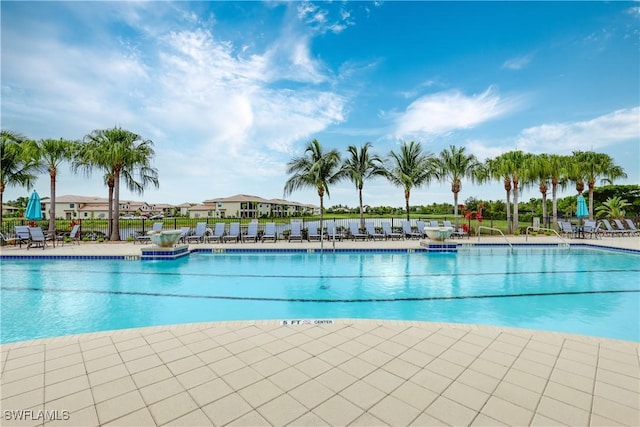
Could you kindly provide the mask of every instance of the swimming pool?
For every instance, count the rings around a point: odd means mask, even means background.
[[[558,331],[640,341],[640,272],[637,255],[589,249],[519,248],[512,252],[504,248],[463,249],[456,254],[380,252],[321,253],[260,253],[214,254],[196,253],[174,261],[42,260],[3,260],[1,270],[1,343],[46,337],[123,328],[219,320],[369,318],[471,323]]]

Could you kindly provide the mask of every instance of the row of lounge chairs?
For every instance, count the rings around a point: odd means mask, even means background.
[[[63,245],[67,241],[74,242],[79,244],[80,236],[80,225],[74,225],[71,231],[67,233],[59,233],[57,234],[45,233],[41,227],[19,226],[15,226],[15,234],[11,236],[6,236],[0,233],[0,237],[5,243],[14,244],[18,244],[21,248],[23,243],[27,244],[27,249],[34,247],[40,247],[43,249],[48,246],[48,242],[52,242],[53,247],[58,243]]]
[[[565,237],[585,237],[596,238],[603,236],[636,236],[640,235],[640,231],[635,225],[631,219],[625,219],[626,227],[620,219],[613,219],[614,227],[608,219],[603,219],[599,221],[591,220],[585,220],[582,226],[573,225],[567,221],[559,221],[558,224],[561,234]]]

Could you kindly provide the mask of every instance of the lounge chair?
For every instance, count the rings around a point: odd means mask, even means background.
[[[640,229],[636,228],[635,224],[634,223],[631,219],[628,218],[624,220],[627,223],[629,230],[633,233],[631,234],[640,235]]]
[[[342,233],[341,233],[337,230],[337,226],[335,222],[336,221],[327,221],[326,224],[327,233],[326,234],[328,239],[331,240],[338,240],[342,241],[343,237]]]
[[[0,233],[0,240],[1,240],[3,245],[8,244],[15,244],[18,240],[17,236],[11,236]]]
[[[17,240],[20,247],[20,249],[23,242],[28,243],[30,239],[29,228],[28,226],[27,226],[15,226],[15,230],[16,240]]]
[[[432,220],[429,222],[429,226],[432,227],[438,227],[440,226],[438,221],[436,220]]]
[[[628,234],[630,237],[633,233],[630,229],[626,228],[620,219],[613,219],[615,226],[616,224],[617,229],[624,232],[623,234]]]
[[[184,243],[186,243],[186,237],[189,236],[189,235],[191,231],[191,227],[188,227],[184,226],[186,227],[181,227],[181,233],[180,237],[178,241],[180,242],[181,241]]]
[[[387,239],[395,239],[399,240],[403,238],[404,238],[403,233],[395,232],[393,231],[390,223],[388,222],[383,222],[382,225],[383,232]]]
[[[28,227],[30,236],[29,242],[27,246],[27,250],[32,247],[42,247],[43,251],[47,244],[47,240],[50,240],[50,237],[45,236],[44,232],[43,232],[42,228],[38,227]]]
[[[225,231],[225,223],[216,223],[214,227],[214,230],[212,235],[208,236],[207,235],[205,239],[207,241],[205,242],[216,241],[222,244]]]
[[[443,226],[445,227],[449,227],[453,228],[453,231],[451,235],[454,238],[462,238],[465,236],[469,237],[467,232],[466,232],[460,228],[456,229],[452,224],[451,221],[445,220],[443,220]]]
[[[223,237],[223,243],[226,243],[228,241],[233,241],[238,242],[240,238],[240,223],[238,222],[232,222],[234,223],[230,223],[229,229],[229,233],[224,236]]]
[[[574,237],[575,233],[575,231],[571,223],[567,221],[558,221],[558,227],[559,225],[561,235],[565,237]]]
[[[263,233],[261,241],[263,242],[266,240],[273,240],[274,244],[277,241],[276,226],[274,222],[268,222],[267,224],[266,222],[264,233]]]
[[[247,233],[245,233],[242,237],[242,242],[245,242],[250,240],[254,242],[254,243],[257,242],[258,234],[258,223],[256,222],[252,222],[248,224]]]
[[[421,238],[425,238],[426,236],[425,228],[426,224],[424,221],[418,220],[416,222],[417,230],[420,235]],[[438,222],[436,221],[431,221],[429,226],[432,227],[439,227]]]
[[[604,219],[600,222],[605,226],[605,230],[603,230],[603,233],[612,236],[620,236],[626,234],[626,230],[618,230],[613,228],[610,223],[607,219]]]
[[[365,222],[365,227],[366,233],[369,239],[375,240],[377,239],[382,240],[386,238],[385,234],[384,233],[380,233],[375,230],[374,224],[370,222]]]
[[[145,233],[139,233],[138,235],[134,236],[134,243],[137,242],[150,242],[151,240],[149,235]],[[163,227],[163,223],[161,222],[155,222],[152,227],[152,231],[157,231],[155,232],[161,231]]]
[[[80,226],[79,224],[75,224],[72,228],[72,229],[69,233],[65,233],[58,236],[57,236],[56,240],[61,241],[64,246],[65,239],[71,239],[72,244],[74,242],[77,244],[81,243],[80,242]]]
[[[318,225],[314,223],[311,223],[307,225],[307,235],[308,241],[317,240],[321,240],[322,236],[318,231]]]
[[[190,243],[191,241],[200,242],[204,242],[205,240],[207,228],[207,223],[205,222],[198,222],[195,229],[194,234],[185,237],[185,243]]]
[[[360,232],[359,224],[356,222],[350,222],[349,225],[349,229],[350,235],[353,240],[361,239],[364,240],[368,238],[368,234]]]
[[[598,238],[598,234],[601,234],[602,232],[600,229],[600,224],[597,224],[596,221],[588,220],[584,222],[583,229],[583,233],[586,238],[587,234],[590,238]]]
[[[289,243],[293,240],[297,240],[301,242],[302,242],[302,239],[301,224],[299,221],[295,221],[290,223],[290,231],[288,239]]]
[[[422,237],[422,232],[414,232],[411,225],[410,221],[406,220],[405,220],[403,221],[402,222],[402,229],[404,234],[406,238],[414,239],[418,239]]]

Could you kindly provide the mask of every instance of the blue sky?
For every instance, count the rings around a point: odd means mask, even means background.
[[[416,140],[435,155],[450,145],[464,146],[481,160],[515,149],[536,153],[570,154],[574,150],[592,150],[608,153],[630,176],[623,183],[640,183],[640,3],[634,2],[40,2],[2,2],[2,93],[1,106],[2,128],[18,131],[33,139],[50,138],[80,139],[93,130],[120,126],[154,141],[161,188],[147,190],[143,196],[122,192],[121,198],[180,204],[242,193],[281,199],[286,179],[286,165],[313,138],[344,153],[348,146],[372,142],[374,151],[384,157],[402,141]],[[59,174],[57,194],[108,195],[98,173],[89,178],[73,175],[65,164]],[[403,191],[380,179],[364,184],[365,204],[403,206]],[[453,202],[449,183],[434,183],[412,191],[411,205]],[[460,198],[505,199],[501,182],[480,185],[464,182]],[[346,182],[331,187],[327,206],[338,204],[357,206],[357,194],[353,184]],[[317,193],[313,189],[295,192],[289,199],[317,205]],[[35,187],[42,196],[49,196],[49,178],[42,174]],[[7,188],[4,200],[29,195],[24,188]],[[524,190],[521,201],[540,196],[536,187]]]

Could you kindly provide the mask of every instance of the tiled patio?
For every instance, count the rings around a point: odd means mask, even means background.
[[[2,345],[2,425],[200,425],[369,425],[615,425],[640,426],[640,372],[638,343],[527,330],[432,323],[344,319],[321,325],[282,325],[278,321],[212,323],[124,330],[56,338]]]

